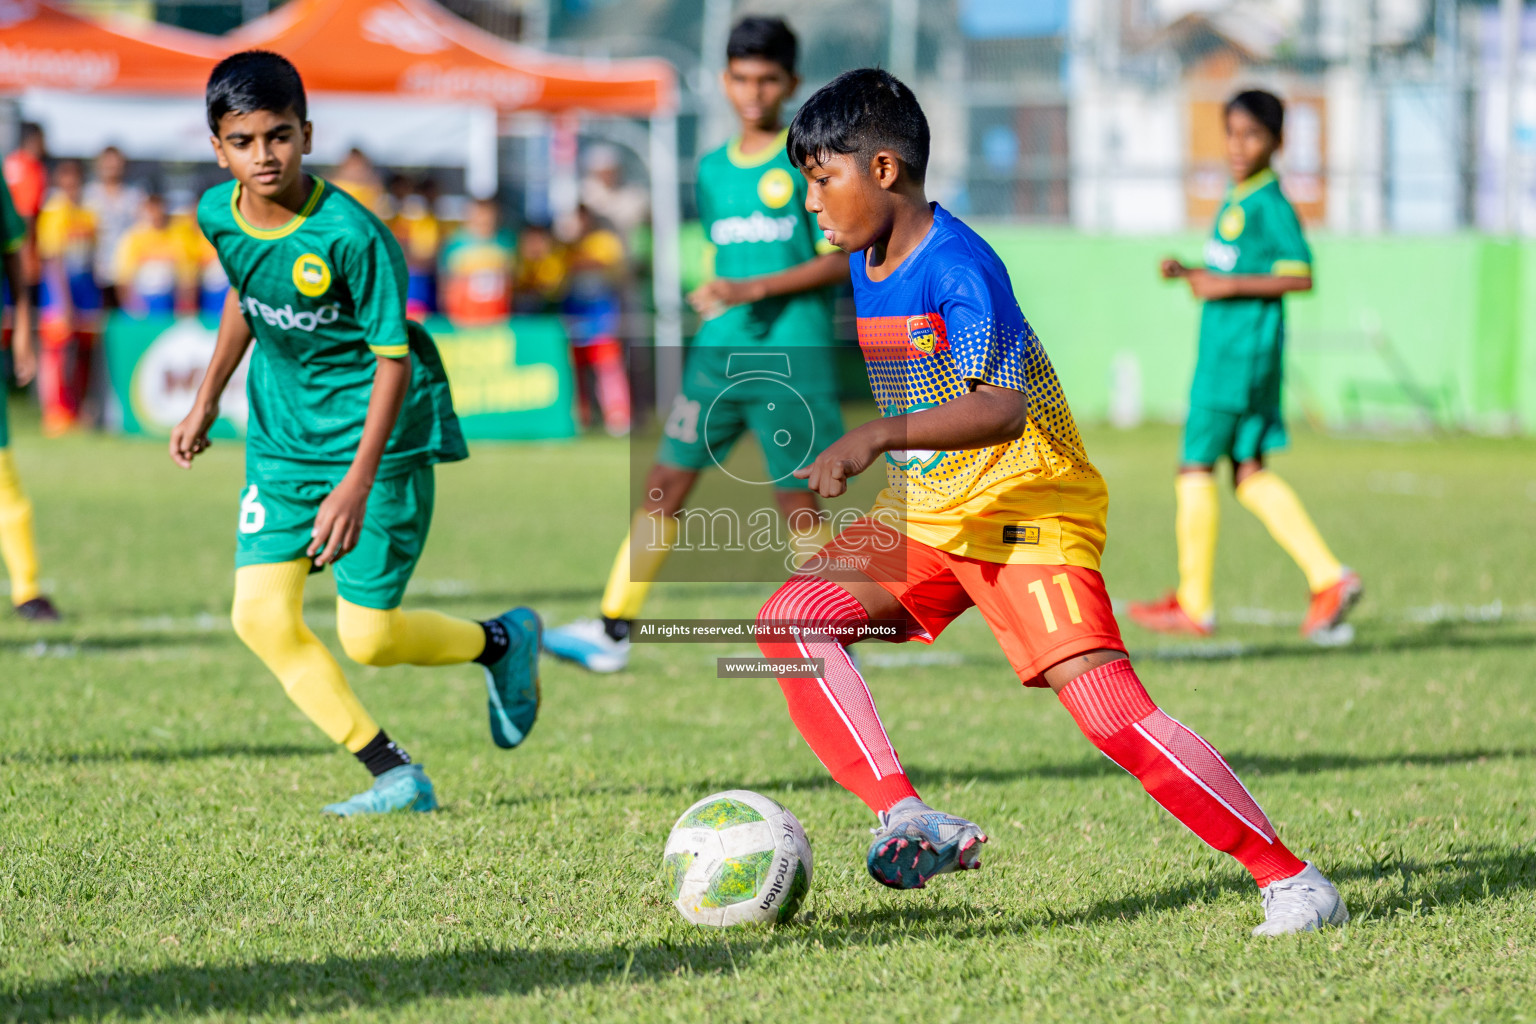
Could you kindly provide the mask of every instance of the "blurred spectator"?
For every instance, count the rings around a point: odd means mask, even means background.
[[[95,178],[84,189],[84,205],[95,215],[97,232],[96,279],[102,290],[104,307],[111,310],[121,303],[116,289],[119,284],[117,254],[121,241],[139,217],[145,198],[144,190],[125,182],[126,159],[116,146],[107,146],[95,160]]]
[[[164,197],[156,192],[145,197],[140,218],[121,239],[115,254],[115,269],[123,308],[136,316],[169,315],[194,309],[198,275],[197,256],[186,229],[173,223]]]
[[[397,172],[391,174],[387,181],[385,193],[381,203],[382,208],[377,214],[388,224],[393,224],[400,214],[413,189],[409,176]]]
[[[353,147],[337,167],[331,179],[333,183],[368,209],[382,216],[384,191],[379,176],[370,159],[360,149]]]
[[[434,179],[426,177],[402,203],[400,211],[393,223],[393,229],[404,250],[408,269],[407,314],[418,318],[436,312],[436,271],[442,239],[442,226],[436,215],[438,188]]]
[[[45,433],[58,434],[76,425],[80,420],[90,381],[91,357],[100,328],[101,295],[95,280],[97,233],[95,216],[83,204],[84,172],[79,160],[63,160],[54,169],[55,190],[47,198],[37,222],[38,253],[41,260],[40,316],[41,354],[38,377]]]
[[[463,227],[443,246],[440,262],[440,282],[443,309],[450,319],[459,324],[485,324],[507,321],[512,311],[515,248],[511,236],[500,227],[500,209],[494,198],[472,200]]]
[[[24,121],[20,127],[18,148],[4,159],[4,175],[18,213],[28,225],[27,242],[22,251],[24,277],[28,283],[35,286],[40,281],[41,265],[37,250],[36,225],[47,191],[48,175],[44,160],[46,153],[44,132],[39,124]]]
[[[598,143],[587,150],[584,161],[585,175],[580,184],[580,199],[599,219],[607,221],[627,245],[633,243],[636,229],[649,221],[650,196],[643,186],[625,183],[622,155],[616,147]]]
[[[565,258],[548,224],[528,223],[521,231],[518,241],[513,289],[514,311],[524,314],[541,314],[559,311],[566,274]]]
[[[574,237],[566,253],[565,295],[562,305],[573,350],[578,390],[578,411],[583,424],[590,422],[593,397],[600,411],[604,428],[614,437],[629,433],[631,414],[631,400],[619,334],[622,310],[621,296],[627,272],[623,243],[613,230],[600,223],[587,206],[579,206],[574,221]],[[586,381],[590,370],[591,385]]]

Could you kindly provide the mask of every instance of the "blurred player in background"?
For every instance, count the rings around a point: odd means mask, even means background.
[[[804,417],[740,388],[729,400],[714,402],[729,386],[730,354],[752,346],[794,355],[790,379],[811,413],[812,457],[842,432],[834,363],[831,289],[848,281],[848,257],[824,241],[804,208],[805,181],[786,156],[781,110],[798,86],[796,36],[780,18],[746,17],[730,33],[722,86],[740,122],[739,136],[699,160],[698,201],[702,223],[714,251],[714,277],[688,297],[704,320],[686,358],[682,389],[663,427],[664,437],[644,487],[646,497],[615,560],[601,604],[601,620],[584,620],[547,632],[546,650],[597,671],[620,671],[628,662],[630,629],[678,531],[677,519],[700,471],[724,459],[742,434],[751,431],[758,439],[796,550],[809,555],[829,536],[814,495],[795,477],[774,435],[805,430]]]
[[[465,224],[441,248],[439,275],[443,310],[454,324],[472,326],[506,322],[511,316],[516,251],[514,238],[500,226],[500,207],[494,198],[480,198],[469,203]]]
[[[584,426],[591,422],[594,405],[608,435],[618,437],[628,434],[631,423],[631,398],[620,335],[623,313],[623,289],[629,273],[624,242],[610,226],[599,221],[587,206],[579,204],[573,220],[570,243],[563,250],[565,265],[560,304],[570,342],[577,385],[578,417]]]
[[[391,227],[404,252],[407,265],[407,314],[413,317],[424,317],[437,312],[437,272],[443,229],[436,210],[438,188],[434,179],[426,177],[403,198],[398,212],[391,223]]]
[[[1198,353],[1176,487],[1179,585],[1162,600],[1131,605],[1130,616],[1139,626],[1159,632],[1210,635],[1215,627],[1212,581],[1219,520],[1215,465],[1223,457],[1232,463],[1237,500],[1256,515],[1304,573],[1312,597],[1300,632],[1308,638],[1323,639],[1338,626],[1363,593],[1361,578],[1333,555],[1293,490],[1265,465],[1265,455],[1288,444],[1282,410],[1284,295],[1313,288],[1311,254],[1296,214],[1282,192],[1271,162],[1283,139],[1283,103],[1265,91],[1246,91],[1233,98],[1225,108],[1227,153],[1233,181],[1206,246],[1204,268],[1189,267],[1172,258],[1162,262],[1161,273],[1166,279],[1183,279],[1203,304]]]
[[[523,607],[483,623],[399,606],[425,543],[434,503],[434,465],[468,457],[440,358],[427,331],[405,317],[405,261],[389,230],[356,200],[301,169],[311,133],[302,81],[286,58],[251,50],[221,61],[209,79],[206,101],[215,154],[235,180],[207,191],[198,208],[199,225],[215,247],[234,287],[224,308],[214,353],[190,414],[171,432],[170,457],[185,469],[207,448],[223,390],[254,340],[248,383],[247,484],[240,499],[233,620],[237,634],[279,678],[292,701],[333,740],[344,745],[374,777],[373,788],[325,808],[338,815],[435,810],[436,795],[424,771],[377,725],[357,699],[334,658],[303,621],[303,591],[308,574],[334,564],[338,594],[337,631],[348,656],[365,665],[445,665],[477,662],[485,667],[492,739],[504,749],[519,745],[533,725],[538,709],[538,617]]]
[[[96,217],[84,204],[84,173],[79,160],[61,160],[54,170],[54,187],[37,219],[37,236],[41,270],[39,295],[41,354],[38,375],[44,434],[57,435],[77,426],[86,410],[93,355],[100,334],[103,299],[96,277],[98,239]]]
[[[566,263],[559,244],[547,223],[526,223],[518,235],[513,292],[514,311],[523,314],[547,314],[558,310],[564,287]]]
[[[57,621],[60,617],[51,600],[40,591],[38,561],[33,526],[33,507],[21,486],[9,444],[8,398],[5,380],[0,377],[0,558],[9,577],[11,600],[16,615],[30,621]],[[5,293],[12,312],[10,326],[12,375],[19,386],[29,385],[38,370],[34,336],[32,289],[26,283],[22,257],[28,227],[12,203],[9,187],[0,179],[0,252],[3,256]]]
[[[196,309],[199,271],[197,251],[185,228],[173,222],[164,197],[156,192],[144,197],[140,219],[121,237],[116,255],[114,278],[117,282],[118,297],[123,310],[136,316],[165,315]]]
[[[879,817],[866,862],[874,879],[895,889],[921,888],[933,875],[977,866],[985,835],[975,823],[926,806],[906,775],[847,647],[875,621],[898,624],[903,638],[931,642],[956,616],[976,605],[1025,686],[1049,687],[1099,750],[1138,779],[1153,798],[1204,841],[1240,861],[1262,889],[1265,920],[1254,934],[1283,934],[1343,923],[1349,917],[1334,885],[1284,847],[1269,820],[1215,749],[1157,707],[1130,666],[1098,567],[1106,536],[1107,488],[1087,455],[1048,357],[1020,310],[1005,265],[981,237],[924,195],[931,134],[913,92],[882,70],[848,71],[811,97],[794,117],[788,152],[810,183],[808,205],[828,239],[850,254],[859,337],[882,416],[845,434],[799,473],[825,498],[840,496],[853,476],[881,463],[889,481],[869,517],[852,524],[772,596],[759,613],[760,629],[795,626],[777,635],[759,632],[761,651],[773,659],[819,659],[821,675],[780,679],[791,717],[823,765]]]
[[[26,237],[21,249],[22,269],[26,284],[33,289],[34,313],[36,308],[36,289],[39,283],[41,268],[36,246],[36,221],[47,195],[48,173],[44,161],[46,154],[45,134],[41,126],[32,122],[23,122],[20,126],[18,148],[5,157],[3,164],[5,180],[10,190],[14,207],[25,225]]]

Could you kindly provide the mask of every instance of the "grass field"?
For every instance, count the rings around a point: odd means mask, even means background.
[[[1462,439],[1393,443],[1304,437],[1277,464],[1369,587],[1351,647],[1319,650],[1294,635],[1305,600],[1300,576],[1243,510],[1225,497],[1215,640],[1180,644],[1126,629],[1152,695],[1225,752],[1293,847],[1336,879],[1356,918],[1345,930],[1260,943],[1247,935],[1261,914],[1245,872],[1202,846],[1087,743],[1047,692],[1021,690],[979,619],[969,613],[933,648],[873,645],[863,658],[903,758],[928,800],[990,829],[985,870],[906,894],[880,889],[862,871],[869,814],[829,780],[792,728],[773,680],[717,682],[712,659],[740,647],[638,646],[629,673],[599,678],[546,662],[544,718],[523,750],[502,753],[488,743],[479,669],[349,669],[363,701],[432,773],[444,804],[440,814],[344,822],[322,818],[318,807],[361,786],[366,776],[304,719],[226,625],[240,448],[221,444],[190,474],[174,470],[156,444],[84,437],[45,442],[23,429],[15,449],[36,504],[45,575],[70,620],[55,628],[0,622],[0,1020],[775,1020],[1536,1020],[1536,692],[1530,671],[1536,634],[1536,444]],[[437,520],[409,604],[481,616],[527,601],[556,623],[592,611],[625,517],[625,446],[607,441],[478,449],[472,462],[440,470]],[[699,795],[739,785],[777,797],[800,815],[816,848],[815,884],[799,924],[776,930],[699,931],[676,916],[653,876],[672,819]],[[1089,434],[1114,498],[1105,574],[1117,599],[1156,595],[1172,581],[1172,430]],[[751,615],[767,585],[659,586],[650,615]],[[308,606],[320,635],[334,644],[330,578],[314,581]]]

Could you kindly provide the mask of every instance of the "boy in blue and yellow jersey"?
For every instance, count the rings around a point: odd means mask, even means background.
[[[1237,499],[1258,517],[1305,574],[1312,600],[1300,631],[1309,638],[1322,639],[1338,626],[1363,592],[1360,577],[1335,558],[1290,486],[1265,466],[1265,455],[1288,443],[1281,408],[1285,330],[1283,296],[1312,288],[1312,257],[1296,214],[1283,194],[1270,162],[1283,139],[1283,104],[1269,92],[1247,90],[1229,101],[1225,111],[1228,158],[1235,183],[1218,213],[1203,268],[1192,268],[1170,258],[1161,265],[1164,278],[1186,280],[1196,298],[1203,300],[1198,355],[1176,489],[1179,586],[1161,600],[1131,605],[1130,616],[1135,623],[1159,632],[1209,635],[1216,625],[1211,587],[1219,519],[1214,467],[1224,457],[1232,462]]]
[[[847,479],[883,463],[888,482],[870,514],[841,533],[768,600],[757,621],[759,645],[768,658],[808,662],[808,673],[780,680],[792,719],[833,778],[864,800],[879,820],[865,863],[876,881],[896,889],[920,888],[936,874],[978,867],[985,836],[974,822],[932,809],[920,799],[898,758],[847,645],[869,635],[930,642],[965,609],[976,606],[1025,686],[1050,687],[1091,742],[1140,781],[1150,795],[1207,843],[1238,858],[1263,890],[1264,921],[1255,934],[1296,933],[1347,920],[1343,902],[1328,880],[1285,848],[1264,813],[1213,747],[1158,708],[1131,669],[1098,567],[1105,539],[1106,487],[1085,451],[1049,358],[1014,299],[1007,270],[985,240],[924,195],[929,146],[927,120],[911,91],[883,70],[848,71],[813,96],[789,128],[788,152],[809,182],[807,205],[828,240],[849,253],[860,340],[882,416],[850,431],[799,472],[815,492],[832,499],[845,492]]]
[[[23,492],[9,445],[9,426],[5,380],[0,376],[0,559],[8,573],[12,605],[19,618],[35,621],[56,621],[60,616],[49,599],[41,593],[31,502]],[[0,252],[4,266],[4,290],[12,308],[11,330],[12,372],[17,383],[24,386],[32,381],[39,364],[33,338],[34,325],[31,292],[25,281],[23,254],[27,233],[26,223],[13,204],[8,184],[0,177]]]
[[[740,122],[740,136],[699,160],[698,199],[701,221],[713,252],[714,278],[690,294],[689,301],[704,320],[687,356],[681,389],[663,427],[663,439],[642,491],[646,496],[613,565],[601,605],[601,619],[584,620],[547,632],[546,649],[600,673],[620,670],[628,661],[630,628],[678,533],[677,518],[701,470],[724,461],[739,438],[750,430],[759,440],[778,506],[789,525],[794,558],[818,549],[827,536],[816,498],[792,472],[842,430],[833,357],[832,288],[847,281],[847,257],[820,238],[804,208],[805,183],[786,155],[781,109],[798,86],[796,37],[781,18],[749,17],[738,22],[729,36],[723,88]],[[759,349],[778,354],[804,404],[771,401],[781,386],[770,380],[732,382],[731,367]],[[783,443],[783,437],[803,436],[809,426],[810,450]]]
[[[302,620],[306,576],[334,564],[337,588],[337,632],[350,658],[368,665],[481,663],[486,672],[491,738],[504,749],[522,742],[538,711],[538,618],[522,607],[483,623],[399,606],[425,542],[435,500],[434,465],[468,457],[441,361],[429,334],[405,316],[405,264],[399,246],[379,219],[350,196],[302,170],[311,135],[302,83],[291,63],[276,54],[249,50],[221,61],[209,79],[206,104],[215,155],[235,179],[205,193],[197,218],[233,285],[221,315],[216,347],[190,414],[171,432],[170,457],[185,469],[207,448],[221,393],[251,345],[246,481],[239,503],[233,619],[237,634],[278,677],[290,697],[317,726],[353,753],[374,778],[373,788],[324,809],[338,815],[434,810],[437,798],[426,774],[373,720],[350,689],[339,665]]]

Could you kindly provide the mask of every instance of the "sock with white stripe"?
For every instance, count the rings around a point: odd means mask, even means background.
[[[1270,821],[1218,752],[1196,734],[1162,712],[1147,694],[1127,659],[1119,660],[1101,666],[1078,677],[1060,691],[1059,698],[1087,737],[1113,761],[1138,779],[1150,796],[1210,846],[1232,855],[1251,872],[1260,888],[1303,871],[1306,866],[1280,842]]]
[[[867,685],[848,655],[845,644],[858,629],[869,621],[866,611],[850,593],[838,585],[813,576],[793,576],[765,604],[759,614],[760,627],[794,624],[801,632],[759,633],[758,644],[765,657],[789,659],[820,658],[825,662],[821,678],[780,678],[780,683],[793,721],[810,747],[838,783],[858,796],[877,814],[888,810],[902,799],[917,796],[889,740]],[[818,627],[835,632],[837,637],[805,633]]]

